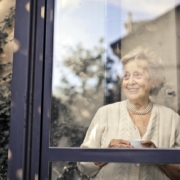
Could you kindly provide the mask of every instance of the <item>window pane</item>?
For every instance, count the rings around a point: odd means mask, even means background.
[[[178,84],[179,76],[179,56],[178,52],[179,44],[178,36],[179,28],[178,20],[179,10],[178,2],[173,0],[156,2],[152,0],[147,2],[139,0],[107,0],[90,0],[68,1],[62,0],[56,2],[55,8],[54,37],[53,71],[52,88],[52,102],[51,121],[50,146],[61,147],[79,147],[82,143],[89,126],[88,135],[82,147],[97,148],[107,148],[112,139],[119,139],[128,141],[133,140],[147,140],[152,142],[152,144],[146,143],[146,147],[151,146],[159,148],[176,148],[180,146],[179,127],[178,113],[180,108],[178,104],[179,98],[178,94],[180,88]],[[104,107],[98,111],[99,108],[107,104],[115,103],[116,102],[120,103]],[[91,122],[94,116],[94,123]]]

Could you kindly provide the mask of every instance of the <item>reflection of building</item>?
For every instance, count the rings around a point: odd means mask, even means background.
[[[176,7],[175,9],[171,10],[160,16],[152,20],[139,22],[132,22],[130,14],[129,19],[126,25],[127,30],[128,34],[124,37],[111,44],[113,51],[119,58],[134,48],[138,46],[150,46],[162,59],[164,63],[165,71],[167,82],[165,86],[156,98],[155,101],[161,104],[164,104],[169,107],[177,111],[178,109],[178,99],[176,95],[178,94],[178,71],[177,67],[178,61],[178,56],[177,52],[178,44],[178,32],[177,34],[179,24],[177,16],[179,14],[180,8]],[[123,100],[123,94],[122,97]]]

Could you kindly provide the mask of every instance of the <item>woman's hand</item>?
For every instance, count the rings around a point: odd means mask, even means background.
[[[149,140],[144,140],[140,143],[147,148],[157,148],[153,142]]]
[[[95,165],[99,167],[101,167],[107,164],[108,163],[102,162],[94,162]]]
[[[158,165],[165,174],[172,180],[179,180],[180,178],[180,164],[166,164],[162,165],[158,164]]]
[[[130,142],[125,140],[119,139],[112,139],[109,144],[109,148],[133,148],[133,147],[130,143]]]
[[[112,139],[110,142],[108,147],[111,148],[133,148],[133,147],[130,143],[130,142],[125,140],[119,139]],[[108,163],[102,162],[94,162],[95,165],[101,168],[103,166],[107,164]]]

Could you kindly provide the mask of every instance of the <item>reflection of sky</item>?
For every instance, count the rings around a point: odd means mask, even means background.
[[[56,0],[55,13],[55,19],[54,42],[54,53],[53,86],[59,86],[61,73],[66,74],[67,79],[71,79],[71,83],[78,84],[78,80],[74,78],[72,81],[73,76],[63,66],[61,69],[61,62],[66,56],[67,49],[70,47],[74,47],[78,44],[81,44],[84,48],[88,49],[92,49],[93,46],[98,46],[98,42],[100,38],[104,38],[108,54],[118,62],[118,60],[113,56],[112,52],[108,49],[109,44],[115,41],[126,34],[126,31],[124,27],[124,23],[127,22],[127,16],[128,12],[131,12],[133,21],[137,21],[151,19],[159,16],[175,6],[180,0],[151,0],[147,1],[143,0]],[[90,85],[93,84],[91,79]]]

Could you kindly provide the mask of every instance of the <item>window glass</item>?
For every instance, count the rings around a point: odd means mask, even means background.
[[[153,0],[148,1],[136,0],[81,0],[75,1],[57,0],[55,4],[54,39],[52,91],[51,125],[50,136],[50,146],[57,147],[79,147],[82,143],[88,128],[89,128],[87,135],[82,147],[97,148],[118,147],[132,147],[126,142],[120,140],[120,145],[116,142],[110,143],[112,139],[125,140],[129,142],[131,140],[146,141],[145,146],[161,148],[176,148],[180,146],[180,138],[178,134],[179,121],[178,113],[180,108],[178,104],[179,98],[179,87],[178,83],[179,79],[179,56],[178,52],[179,44],[179,22],[178,18],[179,12],[179,2],[174,0],[162,1],[157,2]],[[118,102],[112,105],[103,107],[98,111],[99,108],[105,105],[114,103]]]

